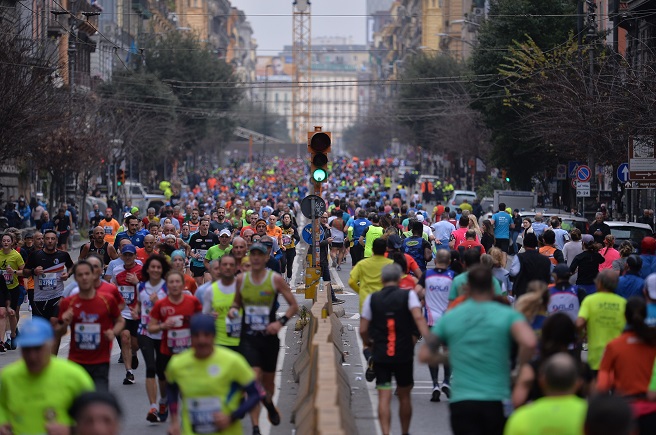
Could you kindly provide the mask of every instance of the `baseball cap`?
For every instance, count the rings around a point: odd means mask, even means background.
[[[249,210],[246,211],[246,215],[248,216],[254,213],[254,211],[249,209]]]
[[[393,234],[388,237],[387,242],[387,247],[393,249],[400,249],[402,246],[403,242],[400,236],[396,234]]]
[[[656,300],[656,273],[651,273],[645,280],[645,288],[647,292],[650,299],[652,299]],[[21,333],[23,329],[21,327]]]
[[[416,217],[417,221],[422,222],[424,221],[424,217],[423,214],[419,213],[418,213]]]
[[[200,313],[192,316],[190,320],[190,330],[191,334],[196,334],[200,332],[203,332],[212,334],[216,334],[216,321],[213,316],[206,314],[200,314]]]
[[[222,229],[219,234],[219,236],[228,235],[226,236],[231,236],[231,232],[230,231],[226,229]]]
[[[585,244],[590,243],[594,241],[594,237],[592,235],[588,234],[583,234],[582,237],[582,242]]]
[[[261,243],[254,243],[250,246],[249,251],[250,252],[251,252],[255,250],[258,250],[265,254],[267,253],[267,247]]]
[[[566,279],[570,277],[571,273],[569,267],[565,264],[559,264],[554,267],[553,272],[559,279]]]
[[[133,214],[135,214],[139,212],[139,208],[135,206],[131,208],[130,212]]]
[[[124,220],[133,214],[131,212],[127,212],[125,213],[124,214],[123,218]]]
[[[20,328],[20,334],[17,338],[17,346],[22,347],[39,347],[43,345],[54,338],[54,334],[50,322],[40,317],[36,317],[25,321]]]
[[[134,245],[130,244],[126,245],[121,248],[121,254],[129,253],[136,254],[136,248]]]
[[[240,200],[236,200],[235,203],[237,205],[242,205],[242,201]]]

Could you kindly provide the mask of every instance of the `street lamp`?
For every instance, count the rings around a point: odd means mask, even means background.
[[[266,154],[266,139],[268,132],[267,118],[268,108],[267,109],[268,103],[268,88],[269,68],[273,69],[273,64],[269,64],[265,66],[265,81],[264,104],[264,115],[263,138],[263,158]]]

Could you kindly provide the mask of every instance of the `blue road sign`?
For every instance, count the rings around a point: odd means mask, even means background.
[[[626,183],[629,179],[629,172],[628,163],[623,163],[618,167],[617,172],[617,179],[622,183]]]
[[[571,178],[576,178],[576,171],[577,169],[582,163],[578,161],[569,161],[568,164],[568,177]]]
[[[301,233],[301,237],[302,237],[304,241],[310,245],[312,244],[312,225],[311,223],[306,225],[303,229]],[[324,237],[324,232],[322,228],[320,228],[320,237],[319,241],[322,241]]]

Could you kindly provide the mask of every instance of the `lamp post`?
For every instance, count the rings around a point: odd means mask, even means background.
[[[265,66],[265,77],[264,100],[264,115],[263,138],[263,150],[262,155],[265,156],[266,152],[266,139],[268,132],[267,116],[268,112],[268,88],[269,68],[273,68],[273,64],[269,64]]]

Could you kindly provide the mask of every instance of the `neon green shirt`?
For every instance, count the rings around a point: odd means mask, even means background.
[[[361,311],[365,299],[370,294],[382,289],[382,282],[381,280],[382,268],[387,265],[394,262],[382,255],[374,255],[358,262],[351,272],[349,280],[349,286],[355,291],[359,293],[359,307]]]
[[[528,405],[521,407],[511,415],[504,429],[504,435],[538,435],[547,434],[570,435],[582,435],[587,409],[587,402],[583,399],[573,395],[566,396],[559,396],[543,397]]]
[[[593,370],[598,370],[605,347],[612,340],[621,334],[625,326],[625,314],[626,300],[620,296],[613,293],[605,292],[598,292],[586,297],[583,301],[580,308],[578,316],[586,320],[586,325],[588,341],[588,363]]]
[[[9,423],[12,427],[12,432],[16,434],[46,434],[45,425],[51,421],[67,425],[72,425],[73,421],[68,414],[68,410],[75,398],[85,391],[94,391],[94,384],[88,373],[80,365],[65,359],[61,359],[53,356],[44,371],[37,375],[32,375],[28,371],[23,359],[10,364],[3,369],[0,375],[0,425]]]
[[[232,251],[232,245],[229,245],[225,250],[221,248],[220,249],[220,245],[215,245],[211,247],[210,247],[207,252],[205,258],[205,259],[211,262],[213,260],[219,259],[223,256],[228,253]]]
[[[200,433],[211,435],[239,435],[243,434],[241,422],[238,420],[221,432],[213,431],[213,412],[220,412],[228,415],[237,410],[242,399],[241,391],[255,380],[254,372],[245,359],[239,354],[231,350],[221,347],[215,347],[212,356],[202,360],[195,357],[193,349],[189,349],[172,357],[166,369],[166,378],[169,383],[176,383],[180,389],[182,404],[182,434],[189,435]]]
[[[19,267],[25,264],[23,259],[21,255],[17,251],[12,249],[9,254],[5,254],[1,249],[0,252],[0,273],[3,274],[7,284],[7,289],[13,289],[19,285],[17,273]],[[13,277],[10,279],[8,274],[6,274],[6,268],[9,266],[14,270]]]

